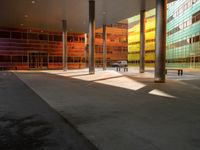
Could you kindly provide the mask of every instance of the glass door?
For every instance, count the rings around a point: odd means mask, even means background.
[[[46,52],[30,52],[28,53],[29,65],[29,69],[47,69],[48,67],[48,53]]]

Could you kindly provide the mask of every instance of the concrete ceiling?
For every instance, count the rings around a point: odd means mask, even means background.
[[[68,31],[75,32],[88,32],[89,0],[35,0],[35,3],[32,3],[33,0],[0,0],[0,26],[9,27],[23,27],[45,29],[50,30],[54,30],[56,31],[61,30],[61,20],[66,19],[68,22]],[[116,22],[129,17],[139,14],[141,7],[145,7],[147,11],[148,10],[154,8],[155,8],[155,0],[96,0],[96,21],[97,27],[101,27],[104,21],[108,24],[116,23]],[[169,3],[174,0],[168,0]]]

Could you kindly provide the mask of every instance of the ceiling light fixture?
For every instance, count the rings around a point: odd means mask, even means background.
[[[35,4],[37,2],[34,0],[32,0],[32,4]]]

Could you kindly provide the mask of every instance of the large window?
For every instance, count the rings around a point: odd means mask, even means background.
[[[47,41],[48,39],[48,35],[46,34],[39,34],[39,40],[43,40]]]
[[[198,13],[193,14],[192,19],[192,23],[194,23],[200,21],[200,11],[196,12]]]
[[[26,33],[22,33],[22,35],[23,39],[27,39],[28,34]]]
[[[60,35],[54,35],[54,41],[62,41],[62,36]]]
[[[184,4],[179,7],[174,13],[173,16],[170,16],[167,21],[168,22],[172,21],[173,19],[179,16],[185,11],[198,1],[199,0],[187,0]]]
[[[49,41],[53,41],[54,40],[53,35],[49,35]]]
[[[10,32],[6,31],[0,31],[0,38],[10,38]]]
[[[16,39],[21,39],[22,37],[22,33],[20,32],[11,32],[11,38]]]
[[[0,55],[0,62],[11,62],[11,57],[7,55]]]
[[[17,63],[22,63],[23,59],[22,61],[23,57],[21,56],[12,56],[12,62]]]
[[[38,34],[34,33],[28,33],[28,39],[33,40],[38,40]]]
[[[68,42],[73,42],[74,40],[73,36],[68,36],[67,39]]]
[[[54,63],[62,63],[62,57],[60,56],[54,56]]]
[[[200,35],[196,35],[198,36],[194,36],[194,37],[179,41],[171,44],[167,46],[168,49],[182,47],[183,46],[197,42],[199,42],[200,38]]]

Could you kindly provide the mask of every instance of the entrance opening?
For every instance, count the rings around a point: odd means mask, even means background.
[[[47,69],[48,67],[48,53],[46,52],[37,52],[33,51],[35,52],[30,52],[28,53],[29,65],[29,69]]]

